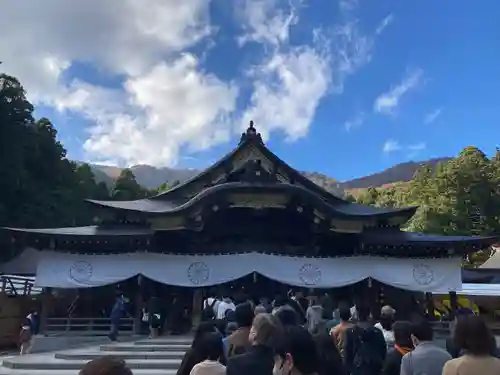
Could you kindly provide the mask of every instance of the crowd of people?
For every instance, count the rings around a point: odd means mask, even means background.
[[[379,321],[373,323],[369,308],[360,303],[354,308],[342,303],[335,311],[328,303],[306,303],[300,298],[296,298],[277,299],[271,304],[264,300],[256,306],[250,300],[236,304],[226,299],[208,299],[204,302],[203,319],[197,328],[190,349],[186,352],[176,375],[398,375],[500,375],[500,364],[495,338],[481,317],[470,313],[459,314],[453,323],[451,336],[445,350],[435,343],[432,326],[427,320],[420,318],[410,322],[395,320],[395,311],[389,305],[382,308]],[[80,375],[132,375],[124,362],[112,357],[104,357],[89,363],[82,371]]]

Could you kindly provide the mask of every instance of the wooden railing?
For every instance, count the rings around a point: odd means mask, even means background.
[[[87,335],[105,335],[109,333],[111,326],[111,322],[109,318],[103,318],[95,317],[83,318],[70,317],[66,318],[48,318],[45,332],[48,335],[60,334]],[[120,334],[133,334],[134,323],[132,318],[123,318],[120,322]]]

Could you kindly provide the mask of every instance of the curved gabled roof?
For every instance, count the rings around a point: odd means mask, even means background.
[[[293,168],[281,159],[265,146],[259,133],[257,133],[251,120],[249,128],[242,135],[240,142],[237,147],[227,154],[221,159],[211,166],[195,176],[165,192],[159,194],[149,199],[152,200],[168,200],[178,197],[180,191],[197,181],[204,178],[219,168],[221,168],[239,153],[247,147],[255,147],[259,152],[278,166],[299,184],[313,191],[331,204],[350,203],[342,198],[338,197],[322,188]]]
[[[334,205],[327,202],[317,193],[302,186],[282,183],[273,184],[267,183],[230,182],[207,188],[189,200],[180,202],[154,199],[144,199],[132,201],[108,201],[86,200],[91,203],[103,207],[150,214],[159,214],[166,215],[180,212],[190,208],[198,204],[207,204],[228,193],[249,193],[256,194],[283,193],[290,194],[309,202],[315,207],[324,211],[334,217],[346,219],[365,219],[371,217],[386,218],[403,215],[409,219],[413,215],[418,207],[411,207],[399,209],[385,208],[379,208],[349,203],[345,202],[341,204]]]

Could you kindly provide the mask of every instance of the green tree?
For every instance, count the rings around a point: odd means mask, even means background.
[[[141,187],[136,180],[134,173],[129,169],[123,169],[115,182],[111,195],[113,200],[132,200],[144,198],[148,195],[146,190]]]

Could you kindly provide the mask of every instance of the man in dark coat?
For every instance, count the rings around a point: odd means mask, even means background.
[[[246,353],[230,357],[227,362],[227,375],[272,375],[274,364],[274,348],[281,336],[283,331],[280,321],[274,316],[270,314],[258,314],[255,318],[251,327],[249,337],[252,347]]]

